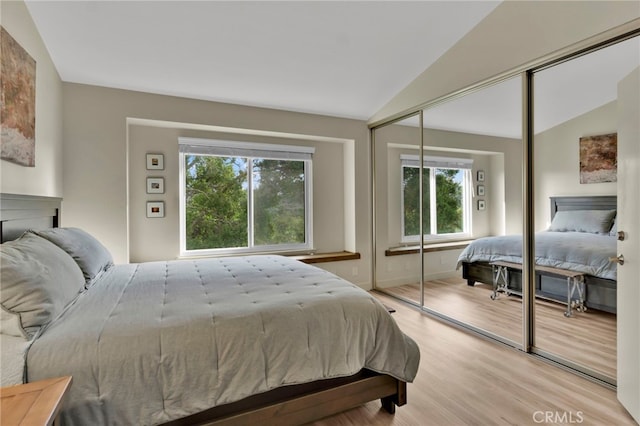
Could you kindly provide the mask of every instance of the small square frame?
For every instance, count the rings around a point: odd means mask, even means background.
[[[147,201],[147,207],[146,212],[147,218],[163,218],[165,214],[164,207],[164,201]]]
[[[150,153],[146,155],[146,170],[164,170],[164,154],[159,154]]]
[[[477,202],[477,206],[478,210],[484,210],[486,209],[486,205],[485,200],[478,200]]]
[[[146,190],[147,194],[164,194],[164,177],[148,177],[146,180]]]
[[[477,196],[484,196],[485,194],[485,186],[483,185],[477,185]]]
[[[477,181],[480,182],[484,182],[485,180],[485,174],[484,170],[478,170],[477,173]]]

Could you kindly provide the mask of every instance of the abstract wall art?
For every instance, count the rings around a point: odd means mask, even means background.
[[[584,137],[580,137],[580,183],[585,184],[609,182],[617,182],[617,133],[612,133],[603,135]]]
[[[0,27],[0,50],[1,54],[0,65],[0,125],[1,129],[0,150],[0,158],[26,167],[35,167],[35,113],[36,91],[36,62],[3,27]]]

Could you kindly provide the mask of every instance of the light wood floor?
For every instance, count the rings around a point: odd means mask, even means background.
[[[414,308],[385,295],[372,293],[386,305],[398,310],[393,315],[402,330],[416,341],[421,350],[421,360],[418,374],[414,382],[408,385],[408,404],[397,409],[394,416],[381,410],[379,401],[374,401],[346,412],[314,423],[318,426],[377,425],[411,426],[426,425],[536,425],[546,412],[566,421],[554,424],[609,425],[632,425],[636,424],[616,399],[615,391],[534,358],[519,351],[460,330],[430,317]]]
[[[536,347],[590,368],[604,375],[616,378],[616,315],[604,312],[590,309],[583,313],[575,312],[571,318],[565,318],[566,305],[538,300],[536,304],[535,318],[536,334]],[[522,343],[522,303],[520,297],[501,294],[495,301],[490,298],[492,287],[478,282],[472,288],[461,278],[450,278],[425,282],[425,306],[467,323],[507,338],[518,343]],[[416,301],[420,300],[419,285],[406,285],[385,290],[391,293]]]

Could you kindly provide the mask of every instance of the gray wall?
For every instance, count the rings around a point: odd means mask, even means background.
[[[334,149],[341,145],[342,154],[333,161],[323,161],[323,170],[313,170],[324,178],[316,180],[318,196],[328,188],[342,201],[318,203],[314,218],[317,235],[326,234],[320,240],[323,250],[355,250],[362,254],[363,260],[328,263],[321,266],[365,287],[370,287],[369,133],[365,123],[361,121],[195,100],[77,84],[65,83],[63,89],[65,176],[64,225],[84,228],[102,241],[113,254],[117,263],[160,258],[174,258],[178,253],[177,239],[177,200],[175,183],[177,179],[177,154],[176,137],[182,134],[201,136],[218,132],[240,132],[258,134],[287,134],[329,145]],[[140,157],[147,152],[161,152],[165,154],[165,183],[170,192],[165,195],[167,214],[165,219],[145,219],[142,209],[149,196],[141,192],[147,172]],[[327,148],[317,152],[324,157]]]
[[[537,231],[547,229],[550,224],[549,196],[606,195],[616,195],[616,182],[605,183],[581,184],[579,173],[579,137],[613,133],[617,131],[617,118],[616,102],[614,101],[545,131],[535,135],[534,139],[535,207],[536,207],[535,226]]]
[[[345,250],[348,244],[345,238],[345,214],[349,209],[345,204],[345,188],[349,186],[345,179],[344,167],[353,168],[353,163],[344,162],[344,147],[354,145],[349,143],[288,139],[261,136],[232,134],[210,131],[160,127],[145,125],[129,125],[129,170],[130,262],[138,262],[170,259],[179,257],[179,182],[178,137],[187,137],[235,141],[273,143],[281,145],[290,144],[314,147],[313,162],[313,236],[314,248],[320,252],[332,252]],[[150,219],[146,217],[146,201],[165,201],[165,217]],[[146,170],[145,163],[146,153],[163,153],[165,159],[164,170]],[[163,177],[165,181],[165,194],[146,194],[146,177]]]

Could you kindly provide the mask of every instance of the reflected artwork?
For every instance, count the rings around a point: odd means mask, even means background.
[[[580,138],[580,183],[585,184],[609,182],[617,182],[617,133],[610,134],[586,137]]]

